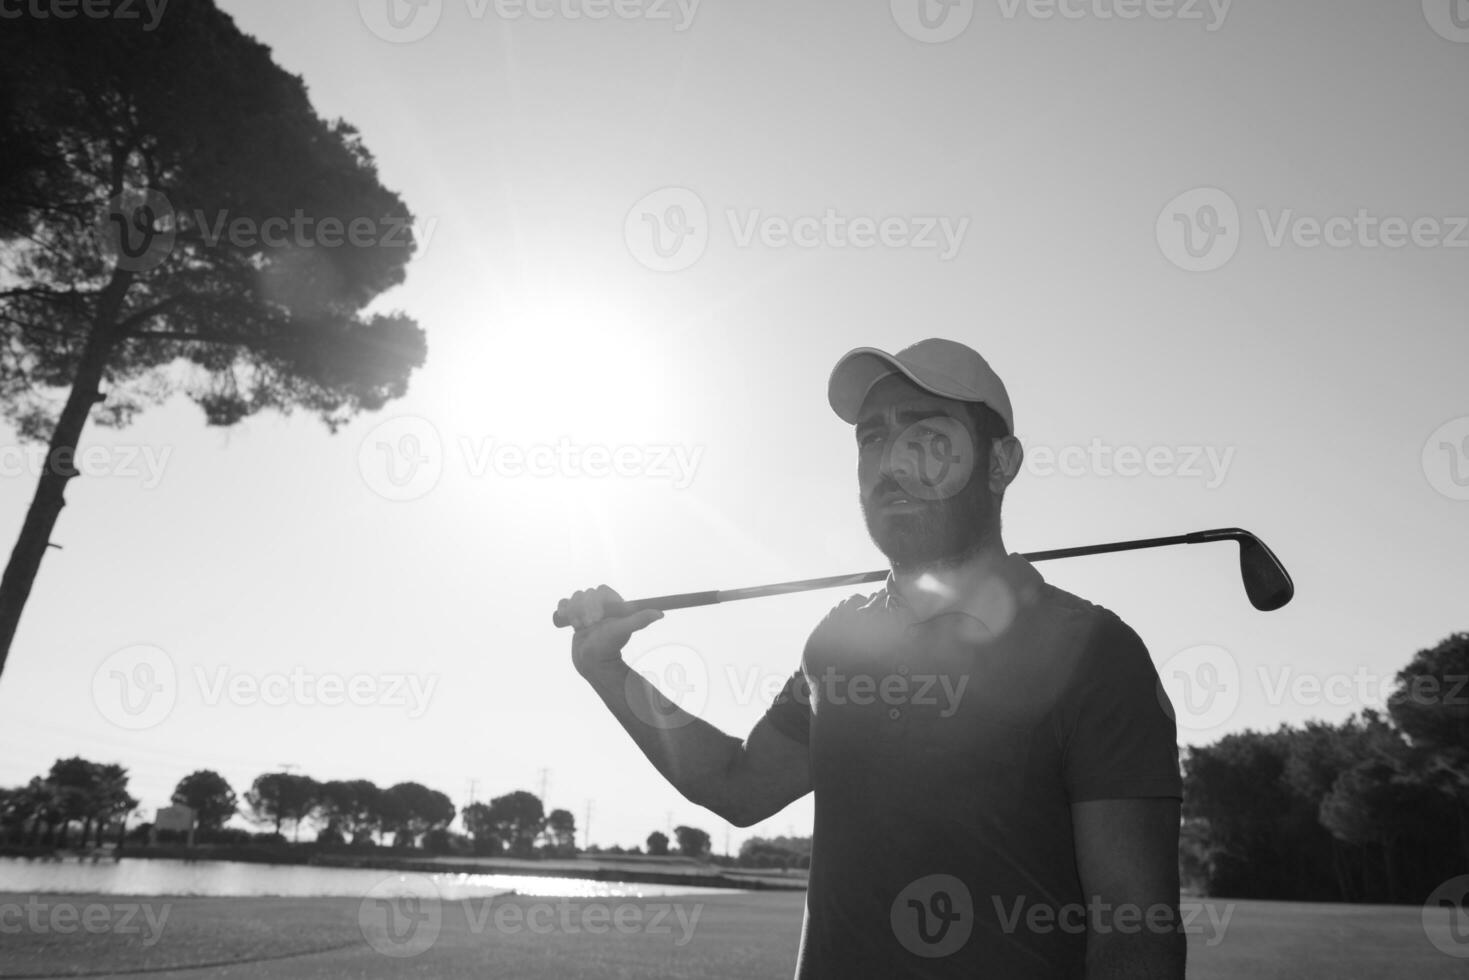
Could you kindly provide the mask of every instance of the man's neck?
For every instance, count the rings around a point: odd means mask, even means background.
[[[921,620],[965,600],[996,575],[999,569],[1008,559],[1008,553],[998,533],[978,550],[959,560],[919,566],[893,566],[892,571],[897,593]]]

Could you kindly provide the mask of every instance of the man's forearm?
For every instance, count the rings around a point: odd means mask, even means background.
[[[656,769],[688,800],[709,809],[730,822],[741,823],[738,794],[731,791],[731,774],[743,751],[743,741],[722,732],[669,701],[649,681],[620,660],[598,668],[586,678],[600,698]]]

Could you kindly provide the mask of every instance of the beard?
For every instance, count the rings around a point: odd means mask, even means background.
[[[973,480],[956,495],[944,499],[923,502],[920,509],[898,513],[884,513],[878,502],[883,495],[899,490],[894,484],[882,484],[861,501],[866,525],[872,540],[896,569],[907,571],[937,566],[960,565],[999,537],[998,505],[984,480]]]

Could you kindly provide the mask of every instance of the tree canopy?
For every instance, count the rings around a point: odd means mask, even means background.
[[[378,409],[406,392],[409,376],[425,359],[424,333],[410,317],[367,309],[385,291],[402,282],[415,249],[411,213],[398,195],[381,185],[373,157],[351,124],[318,118],[301,79],[274,65],[268,48],[246,35],[209,0],[176,5],[148,32],[118,18],[23,18],[7,20],[0,42],[0,294],[0,412],[26,438],[49,441],[47,462],[0,588],[0,670],[75,470],[74,457],[86,421],[123,426],[145,407],[179,392],[194,400],[210,425],[230,425],[264,409],[311,411],[334,430],[361,411]]]

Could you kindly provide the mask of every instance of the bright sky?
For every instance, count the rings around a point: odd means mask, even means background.
[[[321,114],[350,120],[420,220],[421,250],[403,287],[384,298],[427,329],[430,357],[405,399],[331,437],[312,417],[257,417],[229,431],[205,429],[198,409],[175,401],[122,432],[88,429],[87,444],[117,447],[116,473],[75,482],[0,685],[0,784],[18,784],[71,753],[127,765],[147,816],[193,768],[218,768],[242,794],[255,775],[289,764],[320,779],[419,780],[463,802],[549,782],[549,804],[591,816],[594,842],[632,844],[672,822],[704,827],[722,850],[726,825],[666,787],[575,674],[550,612],[571,590],[608,582],[629,597],[747,585],[882,567],[855,503],[855,441],[824,400],[828,371],[845,350],[944,335],[976,346],[1006,379],[1031,460],[1005,501],[1006,544],[1021,551],[1238,524],[1261,534],[1293,572],[1299,595],[1284,611],[1262,615],[1246,604],[1229,544],[1043,564],[1048,580],[1115,610],[1143,635],[1172,692],[1191,681],[1222,694],[1180,714],[1184,743],[1369,707],[1414,652],[1466,627],[1469,539],[1469,237],[1464,176],[1469,40],[1441,3],[1254,3],[1152,5],[1204,19],[1101,17],[1130,9],[1124,0],[1062,4],[1080,17],[1042,18],[1043,4],[962,2],[926,36],[910,3],[730,4],[624,4],[656,16],[570,19],[594,0],[541,3],[551,17],[510,19],[476,0],[428,0],[421,41],[391,44],[370,32],[353,1],[231,0],[224,6],[306,83]],[[728,732],[745,734],[838,591],[671,613],[627,649],[695,685],[690,704]],[[377,703],[325,705],[309,693],[272,706],[250,695],[299,671],[375,695]],[[0,540],[13,541],[34,485],[10,447],[0,491]],[[162,691],[143,715],[128,715],[118,697],[141,662]],[[761,826],[728,837],[810,831],[809,797]],[[621,475],[589,476],[581,452],[626,447]],[[515,472],[516,449],[545,464],[567,447],[552,476]],[[1153,472],[1121,476],[1113,466],[1156,447]],[[885,243],[853,248],[855,239],[887,218]],[[1336,245],[1309,245],[1327,219]]]

